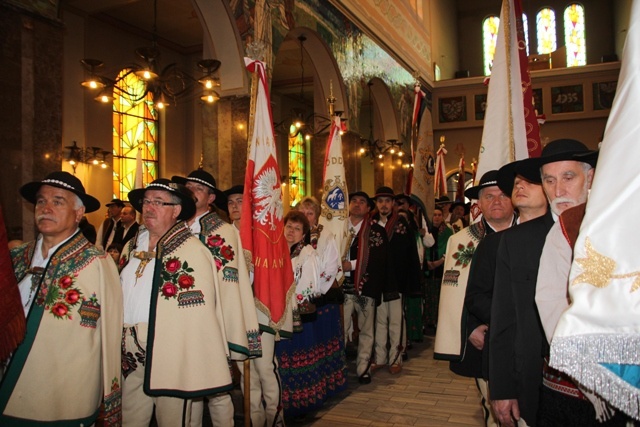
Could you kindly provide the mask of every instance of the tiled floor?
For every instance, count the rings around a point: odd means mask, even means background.
[[[375,372],[371,384],[361,386],[357,381],[354,362],[350,362],[349,389],[330,400],[318,413],[308,415],[305,420],[286,420],[289,427],[298,426],[330,427],[343,426],[391,426],[395,427],[414,426],[483,426],[479,394],[472,379],[461,377],[448,370],[448,362],[433,360],[432,338],[425,336],[425,343],[416,343],[409,353],[410,359],[405,362],[402,373],[393,376],[385,369]]]

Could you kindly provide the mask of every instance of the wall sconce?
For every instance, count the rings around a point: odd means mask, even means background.
[[[65,147],[64,160],[68,162],[73,168],[74,174],[79,163],[84,163],[90,165],[99,166],[105,170],[108,166],[106,162],[107,158],[111,153],[110,152],[99,147],[92,147],[82,148],[78,146],[76,141],[73,141],[73,145]]]

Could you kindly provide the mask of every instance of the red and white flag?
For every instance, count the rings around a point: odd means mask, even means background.
[[[447,194],[446,180],[445,161],[444,157],[447,153],[447,151],[444,144],[441,144],[437,152],[435,171],[434,188],[434,193],[437,198],[441,197]]]
[[[496,170],[508,163],[530,157],[539,157],[541,153],[539,126],[535,112],[522,23],[522,11],[521,0],[503,0],[492,71],[488,89],[487,104],[476,178],[476,186],[483,175],[490,170]]]
[[[413,167],[410,170],[410,175],[407,180],[408,184],[404,194],[411,195],[420,200],[422,209],[428,206],[432,206],[433,196],[433,171],[429,172],[429,168],[433,168],[433,161],[434,157],[433,146],[433,133],[431,113],[427,106],[426,94],[421,88],[419,83],[416,83],[414,87],[415,96],[412,120],[411,154]],[[422,214],[427,215],[426,210]]]
[[[245,178],[240,232],[242,245],[251,255],[254,277],[253,286],[257,307],[269,320],[269,325],[276,333],[293,331],[282,330],[288,313],[292,308],[292,293],[295,289],[293,273],[289,253],[289,249],[283,233],[283,205],[280,174],[277,158],[271,110],[264,63],[245,57],[245,63],[248,70],[258,76],[253,83],[258,85],[256,93],[253,130],[250,136],[247,168]]]
[[[323,193],[321,203],[321,213],[319,221],[324,230],[330,231],[334,235],[339,254],[343,254],[348,241],[347,231],[348,209],[349,204],[347,183],[346,183],[342,144],[340,132],[342,128],[340,117],[336,116],[333,120],[331,127],[326,149],[323,176]],[[342,276],[341,270],[338,275]],[[336,278],[340,280],[341,276]]]

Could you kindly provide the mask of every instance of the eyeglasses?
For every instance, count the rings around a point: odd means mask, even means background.
[[[166,202],[159,200],[142,199],[142,205],[145,206],[152,206],[156,208],[158,208],[162,206],[175,206],[180,204],[178,203]]]

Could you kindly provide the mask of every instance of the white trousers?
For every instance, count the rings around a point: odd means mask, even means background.
[[[392,364],[402,364],[402,360],[400,347],[404,345],[403,336],[404,326],[403,324],[404,320],[402,302],[402,298],[395,300],[381,303],[377,308],[375,338],[375,362],[377,365]],[[389,343],[389,349],[387,349],[387,343]]]
[[[359,332],[357,358],[356,362],[357,370],[357,375],[360,376],[366,373],[368,369],[374,342],[374,335],[375,301],[373,298],[365,297],[358,297],[349,294],[345,294],[344,308],[345,330],[345,337],[351,327],[351,319],[353,312],[357,313]]]
[[[204,411],[204,402],[206,400],[211,420],[213,426],[234,426],[234,411],[233,402],[229,393],[223,393],[216,395],[210,396],[205,399],[201,399],[193,400],[191,412],[191,420],[190,427],[202,427]]]
[[[261,427],[284,426],[281,397],[282,392],[280,378],[278,372],[278,365],[275,356],[275,336],[266,332],[261,332],[262,357],[256,358],[250,360],[250,395],[251,419],[253,427]],[[243,362],[237,361],[237,365],[241,373],[241,386],[244,393],[244,371]]]
[[[173,427],[183,425],[183,419],[188,426],[190,422],[192,401],[188,399],[182,399],[171,397],[152,397],[145,394],[143,388],[145,367],[138,363],[137,369],[133,371],[123,380],[122,393],[122,415],[124,427],[148,427],[153,414],[154,406],[157,423],[159,427]],[[125,325],[124,333],[125,347],[126,351],[135,354],[139,349],[132,336],[129,328],[133,325]],[[148,323],[140,323],[134,325],[139,343],[141,348],[146,348]]]

